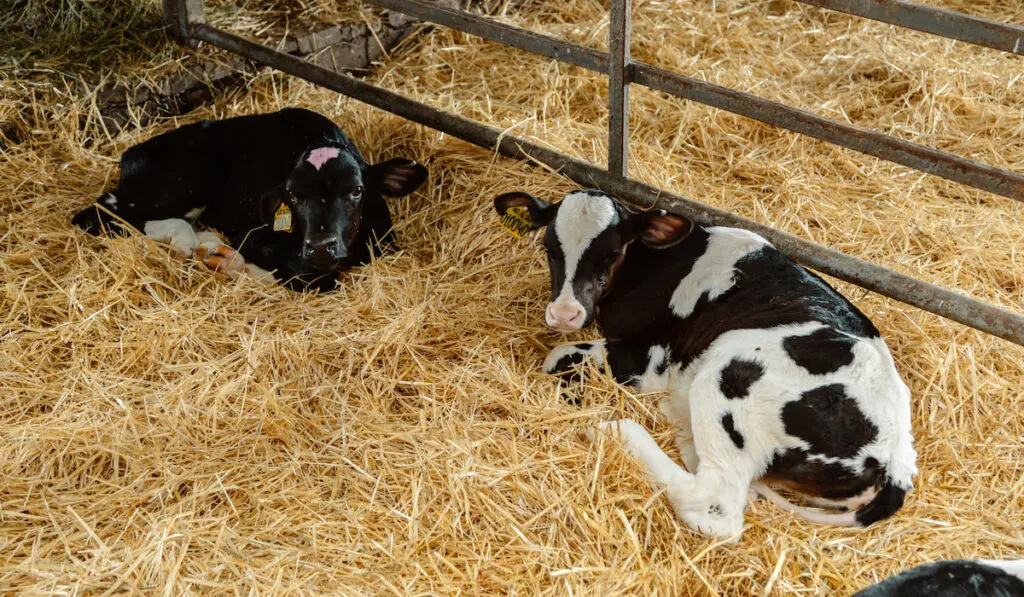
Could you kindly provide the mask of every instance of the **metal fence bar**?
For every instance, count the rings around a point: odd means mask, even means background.
[[[363,0],[367,3],[464,32],[492,41],[524,50],[607,75],[609,56],[605,52],[566,42],[562,40],[516,27],[507,25],[463,11],[451,9],[421,1],[391,0]]]
[[[205,17],[203,9],[203,0],[163,0],[163,15],[164,23],[168,27],[170,36],[179,43],[193,46],[197,44],[189,39],[190,25],[197,23],[205,23]]]
[[[803,3],[928,33],[960,41],[1017,54],[1024,54],[1024,27],[948,10],[915,3],[904,0],[797,0]]]
[[[806,111],[663,69],[639,63],[634,66],[633,80],[638,84],[731,112],[777,127],[782,128],[963,184],[1020,201],[1024,201],[1024,175],[1004,170],[953,154],[903,140],[875,131],[818,116]]]
[[[657,90],[738,114],[762,122],[973,187],[1024,202],[1024,175],[1001,169],[953,154],[817,115],[766,99],[639,62],[632,62],[625,79]],[[434,6],[421,0],[363,0],[368,3],[477,35],[486,39],[550,57],[571,56],[570,63],[608,75],[609,54],[532,32],[527,37],[522,30],[462,12]]]
[[[631,18],[632,4],[631,0],[611,0],[609,38],[610,59],[608,68],[609,82],[609,112],[608,171],[614,175],[625,177],[628,171],[629,94]]]
[[[199,24],[192,27],[193,37],[333,90],[399,116],[517,159],[528,158],[547,165],[583,186],[594,187],[641,206],[663,208],[686,216],[701,224],[717,224],[744,228],[765,236],[783,253],[804,265],[886,296],[1024,346],[1024,317],[1000,308],[828,248],[741,217],[644,184],[617,176],[590,164],[462,117],[450,114],[348,76],[324,68],[209,26]]]

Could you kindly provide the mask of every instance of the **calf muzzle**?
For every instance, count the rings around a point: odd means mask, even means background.
[[[580,303],[575,301],[566,303],[556,301],[549,304],[546,310],[546,323],[554,329],[565,332],[581,330],[586,318],[586,312],[584,308]]]
[[[336,235],[314,235],[303,240],[302,257],[313,265],[322,269],[326,269],[335,266],[347,257],[347,250]]]

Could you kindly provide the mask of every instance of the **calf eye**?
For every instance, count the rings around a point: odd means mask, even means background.
[[[352,192],[350,196],[352,199],[356,199],[356,200],[361,198],[363,194],[363,187],[361,186],[357,186]]]

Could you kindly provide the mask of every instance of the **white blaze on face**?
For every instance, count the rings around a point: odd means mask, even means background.
[[[566,195],[559,207],[554,223],[555,234],[563,253],[565,263],[563,284],[555,300],[547,306],[546,319],[548,325],[556,329],[569,330],[581,329],[585,316],[585,309],[575,295],[573,287],[573,282],[581,257],[594,239],[614,222],[616,213],[612,200],[608,196],[592,195],[582,192],[574,192]]]

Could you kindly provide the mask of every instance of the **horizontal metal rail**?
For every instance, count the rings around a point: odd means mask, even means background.
[[[904,0],[797,0],[803,3],[899,26],[1002,51],[1024,55],[1024,27],[948,10],[924,5]]]
[[[535,160],[557,171],[583,186],[599,188],[615,196],[644,207],[658,207],[686,216],[703,225],[715,224],[744,228],[765,236],[785,255],[811,268],[897,300],[1024,346],[1024,317],[1000,308],[842,253],[727,212],[608,172],[593,165],[465,118],[445,112],[343,74],[335,72],[207,25],[197,24],[190,29],[192,37],[338,92],[378,108],[512,158]]]
[[[624,79],[660,91],[744,116],[774,126],[834,144],[979,189],[1024,202],[1024,175],[1001,169],[953,154],[831,119],[756,96],[652,66],[645,63],[632,61]],[[552,37],[528,32],[462,11],[446,9],[420,0],[364,0],[371,4],[472,34],[493,41],[563,61],[604,74],[609,74],[609,54]]]

